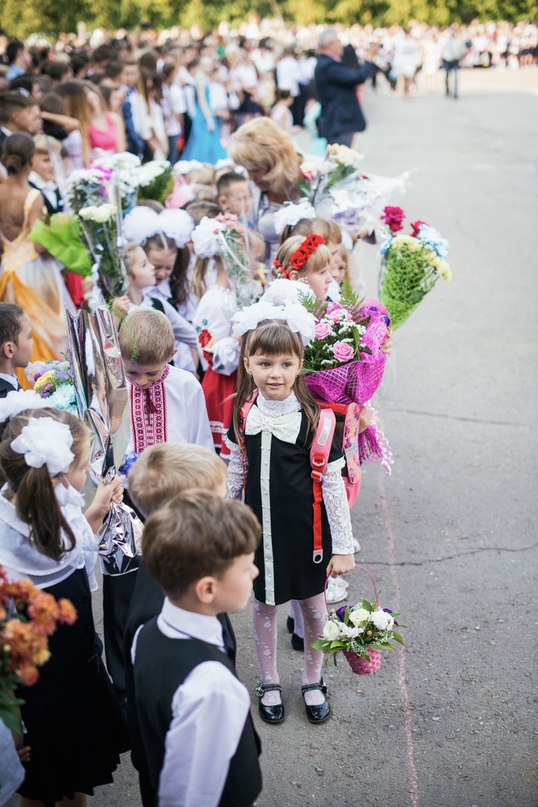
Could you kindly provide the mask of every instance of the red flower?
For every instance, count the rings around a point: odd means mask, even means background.
[[[402,223],[405,218],[405,214],[401,207],[395,206],[385,206],[381,220],[385,222],[391,231],[393,233],[397,232],[403,228]]]
[[[203,329],[198,336],[198,340],[201,347],[203,348],[210,343],[213,338],[211,333],[207,329]]]
[[[211,368],[213,367],[213,354],[207,351],[202,351],[202,354],[204,359]]]
[[[413,231],[411,236],[417,238],[418,236],[419,230],[421,225],[426,225],[426,221],[418,220],[414,222],[411,225]]]
[[[304,267],[310,256],[314,254],[317,249],[320,245],[325,243],[324,239],[320,236],[314,233],[312,233],[302,242],[300,246],[292,255],[290,259],[290,264],[298,271]]]

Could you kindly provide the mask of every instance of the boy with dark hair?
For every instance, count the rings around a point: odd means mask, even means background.
[[[14,371],[19,368],[25,368],[29,363],[33,347],[32,326],[30,321],[21,307],[13,303],[0,302],[0,398],[6,397],[9,392],[19,389],[19,383]]]
[[[237,173],[231,172],[222,175],[217,182],[217,201],[222,212],[226,212],[231,213],[246,221],[249,220],[251,212],[251,198],[247,181],[245,177]]]
[[[179,494],[168,506],[152,514],[146,524],[143,539],[143,554],[148,571],[165,591],[166,597],[160,614],[141,628],[135,637],[132,652],[136,708],[147,761],[150,783],[157,801],[170,807],[232,807],[249,807],[261,792],[261,773],[258,759],[260,744],[252,723],[248,692],[237,678],[233,664],[227,655],[221,625],[216,615],[224,611],[240,611],[247,605],[257,571],[252,559],[261,534],[259,524],[249,509],[239,501],[223,501],[217,494],[195,489]]]

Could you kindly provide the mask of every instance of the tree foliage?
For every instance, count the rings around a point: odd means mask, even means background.
[[[336,23],[347,25],[370,23],[377,26],[404,25],[412,19],[440,26],[456,21],[466,23],[475,18],[486,20],[507,20],[514,23],[525,19],[534,20],[538,17],[538,0],[254,0],[189,0],[183,3],[176,0],[38,0],[2,0],[0,7],[0,30],[9,36],[25,37],[32,33],[44,33],[53,37],[61,32],[76,31],[78,23],[83,22],[90,28],[102,26],[111,30],[121,27],[135,29],[145,22],[158,29],[180,24],[187,27],[195,23],[207,31],[212,30],[222,19],[236,25],[254,13],[262,16],[280,16],[289,24]]]

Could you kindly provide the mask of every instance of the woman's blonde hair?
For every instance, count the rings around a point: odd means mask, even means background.
[[[302,268],[297,269],[292,265],[291,260],[294,253],[299,249],[306,239],[300,235],[289,237],[280,247],[276,256],[276,260],[286,272],[296,271],[300,276],[305,277],[310,274],[322,271],[331,263],[331,254],[327,246],[323,243],[316,247],[315,251],[311,254],[305,262]]]
[[[82,454],[89,438],[89,432],[85,425],[75,416],[67,412],[51,408],[45,408],[38,410],[28,410],[11,419],[3,433],[0,445],[0,466],[2,474],[8,486],[8,493],[15,497],[16,515],[30,528],[29,539],[38,552],[56,560],[60,559],[75,546],[76,539],[63,514],[55,494],[53,482],[46,465],[39,468],[30,467],[26,464],[24,455],[13,450],[12,443],[19,436],[26,425],[32,420],[46,417],[65,424],[69,427],[73,439],[71,450],[75,457],[74,462],[78,464],[83,458]]]
[[[232,422],[236,441],[241,447],[244,435],[241,412],[245,402],[251,399],[255,390],[252,375],[247,372],[244,360],[258,353],[269,356],[286,355],[295,355],[302,364],[304,353],[304,347],[301,337],[290,329],[286,322],[279,320],[266,320],[245,335],[242,339],[238,371],[238,375]],[[293,385],[293,390],[307,418],[309,427],[309,434],[313,437],[318,423],[320,408],[310,393],[305,383],[303,376],[299,373]]]
[[[283,131],[269,118],[260,117],[252,120],[243,125],[231,136],[229,144],[229,154],[235,163],[244,167],[248,171],[262,172],[265,181],[269,183],[273,192],[285,195],[291,198],[298,195],[297,185],[300,179],[300,159],[289,135]]]
[[[65,114],[79,121],[79,129],[82,140],[82,153],[84,165],[87,165],[90,161],[91,152],[90,135],[90,128],[92,117],[92,110],[88,97],[84,81],[75,80],[60,83],[53,91],[62,97],[65,103]]]

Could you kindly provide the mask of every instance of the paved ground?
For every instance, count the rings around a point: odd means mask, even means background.
[[[412,220],[424,217],[450,239],[454,283],[437,287],[395,337],[395,347],[378,404],[396,459],[392,478],[375,468],[368,469],[353,520],[363,548],[359,558],[376,575],[384,604],[401,611],[407,626],[408,649],[384,657],[381,671],[372,677],[354,677],[345,661],[327,672],[334,718],[322,727],[307,724],[299,695],[301,656],[291,650],[281,613],[281,670],[288,717],[281,727],[258,726],[264,746],[262,761],[265,784],[259,807],[386,807],[530,807],[537,804],[535,691],[531,687],[531,669],[536,650],[536,445],[533,415],[536,410],[536,144],[538,140],[538,70],[516,74],[475,72],[462,75],[460,101],[427,95],[409,99],[366,94],[365,105],[370,127],[359,141],[367,170],[389,174],[412,169],[412,183],[402,202]],[[102,788],[92,803],[98,807],[138,805],[136,780],[126,758],[113,787]],[[240,643],[240,674],[252,691],[256,680],[249,614],[234,618]],[[364,247],[364,269],[370,293],[375,292],[376,270],[373,250]],[[370,592],[368,577],[358,569],[350,577],[352,599]]]

